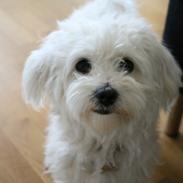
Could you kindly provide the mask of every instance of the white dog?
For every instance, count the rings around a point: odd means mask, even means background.
[[[149,177],[156,162],[158,155],[156,128],[155,127],[159,114],[160,107],[166,107],[177,96],[180,83],[180,72],[173,58],[170,54],[157,40],[156,36],[152,32],[149,25],[139,16],[132,0],[95,0],[90,2],[83,7],[76,11],[66,20],[59,23],[59,28],[48,36],[40,48],[31,54],[25,66],[23,77],[23,82],[24,94],[26,101],[36,107],[43,107],[45,103],[45,98],[51,107],[51,112],[45,156],[45,164],[54,179],[55,183],[147,183]]]

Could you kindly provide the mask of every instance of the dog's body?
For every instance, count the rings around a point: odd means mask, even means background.
[[[143,19],[139,17],[136,11],[135,6],[132,0],[94,0],[75,12],[70,18],[63,22],[59,23],[59,29],[48,36],[41,48],[33,52],[29,58],[24,71],[24,78],[23,82],[25,99],[34,106],[39,107],[43,105],[43,100],[45,96],[49,99],[52,110],[48,132],[45,164],[54,179],[55,183],[145,183],[151,174],[158,155],[157,140],[155,127],[159,114],[160,107],[165,107],[177,96],[179,83],[180,72],[172,57],[166,49],[159,43],[147,24]]]

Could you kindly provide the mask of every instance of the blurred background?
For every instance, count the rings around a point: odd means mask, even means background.
[[[45,138],[45,131],[47,124],[47,112],[43,111],[37,113],[24,104],[21,95],[21,82],[22,72],[25,61],[31,50],[35,49],[43,37],[56,28],[56,20],[61,20],[65,18],[76,8],[85,2],[85,0],[0,0],[0,87],[0,183],[50,183],[51,179],[43,173],[43,150]],[[182,136],[175,140],[164,135],[164,129],[167,119],[167,114],[162,111],[158,127],[162,158],[160,164],[156,169],[154,174],[151,179],[151,183],[183,183],[183,140]],[[158,34],[160,39],[164,30],[165,20],[168,4],[168,0],[137,0],[141,14],[150,21],[153,27],[154,31]],[[182,127],[180,132],[183,132]]]

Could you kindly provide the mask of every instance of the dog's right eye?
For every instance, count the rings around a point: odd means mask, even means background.
[[[119,59],[118,71],[126,71],[127,73],[131,73],[134,69],[134,64],[129,58],[125,57],[126,58]]]
[[[84,58],[83,58],[79,60],[75,67],[76,71],[83,74],[88,74],[91,70],[92,67],[90,61],[88,59]]]

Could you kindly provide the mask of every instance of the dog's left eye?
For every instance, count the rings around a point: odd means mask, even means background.
[[[83,58],[79,60],[75,67],[76,71],[83,74],[88,74],[91,70],[92,67],[90,61],[88,59],[84,58]]]
[[[134,64],[133,63],[129,58],[125,57],[126,58],[121,58],[118,65],[118,70],[121,71],[128,71],[126,72],[131,73],[134,69]]]

